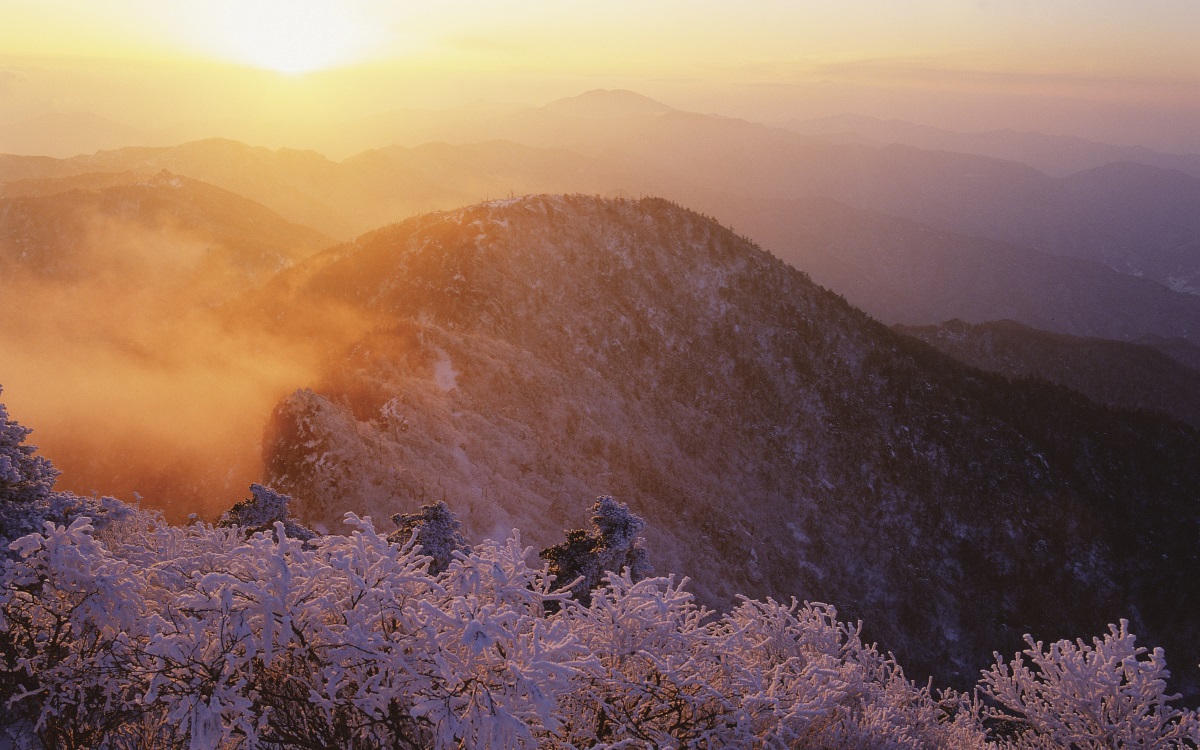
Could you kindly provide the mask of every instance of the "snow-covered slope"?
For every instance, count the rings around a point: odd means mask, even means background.
[[[649,521],[646,535],[657,570],[690,575],[704,600],[726,605],[736,592],[832,601],[903,659],[914,675],[934,671],[940,681],[970,684],[993,650],[1012,651],[1025,631],[1045,638],[1095,631],[1120,617],[1132,617],[1140,634],[1167,647],[1174,665],[1196,664],[1197,625],[1176,603],[1200,594],[1197,552],[1200,441],[1195,432],[1169,421],[1112,413],[1058,388],[1008,381],[967,367],[876,322],[777,259],[707,218],[660,200],[625,201],[543,196],[490,203],[413,219],[324,252],[284,273],[256,299],[265,315],[300,332],[328,329],[330,320],[353,319],[370,333],[343,339],[320,384],[289,397],[275,412],[265,445],[270,483],[295,497],[304,521],[332,526],[346,509],[382,518],[442,498],[460,513],[474,539],[520,527],[526,541],[544,546],[560,541],[563,527],[580,526],[595,495],[612,493]]]

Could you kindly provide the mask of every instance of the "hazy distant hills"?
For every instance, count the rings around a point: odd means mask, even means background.
[[[1136,343],[1151,347],[1171,357],[1177,361],[1193,369],[1200,371],[1200,347],[1185,340],[1175,337],[1146,336],[1138,339]]]
[[[258,203],[198,181],[164,171],[147,179],[130,173],[102,174],[17,183],[26,194],[0,198],[0,264],[8,274],[27,273],[42,280],[93,281],[98,277],[123,277],[130,288],[147,285],[171,288],[173,294],[186,287],[190,295],[202,287],[215,299],[223,299],[259,282],[302,257],[334,242],[313,229],[288,222]]]
[[[562,528],[579,524],[593,495],[611,491],[650,521],[650,545],[659,570],[689,574],[706,600],[726,603],[735,591],[833,601],[851,617],[863,616],[876,636],[919,674],[934,670],[940,682],[971,680],[994,648],[1014,649],[1023,631],[1047,638],[1095,630],[1116,617],[1131,617],[1148,640],[1165,646],[1176,664],[1195,664],[1200,564],[1197,553],[1200,434],[1166,418],[1107,410],[1060,388],[984,374],[881,325],[718,224],[661,200],[623,201],[537,196],[415,218],[321,253],[282,274],[253,300],[266,320],[319,329],[325,310],[356,311],[368,332],[329,360],[322,377],[278,406],[266,447],[270,482],[295,495],[307,519],[331,524],[347,508],[382,517],[442,497],[461,512],[475,537],[521,527],[529,544],[560,541]],[[1178,673],[1194,688],[1197,675],[1185,668]]]
[[[338,163],[311,152],[251,148],[231,141],[209,140],[166,149],[126,149],[54,163],[10,160],[0,166],[18,177],[34,177],[39,166],[52,174],[166,169],[200,179],[262,202],[284,216],[341,239],[428,209],[452,207],[491,197],[545,191],[663,195],[693,206],[696,194],[722,194],[738,200],[833,199],[850,206],[883,212],[954,232],[1025,246],[1042,252],[1102,262],[1119,271],[1152,279],[1181,292],[1200,293],[1200,177],[1151,165],[1115,162],[1057,179],[1016,161],[905,146],[833,142],[742,120],[675,110],[628,91],[596,91],[538,108],[464,113],[462,123],[447,123],[447,115],[396,123],[396,142],[448,141],[459,145],[377,149]]]
[[[1118,146],[1096,142],[1074,136],[1002,130],[973,133],[964,133],[898,120],[885,120],[861,115],[843,114],[806,120],[789,120],[778,125],[801,134],[833,141],[877,145],[901,144],[928,150],[959,152],[1018,162],[1031,166],[1052,176],[1060,177],[1117,162],[1133,162],[1186,173],[1200,178],[1200,155],[1163,153],[1139,146]]]
[[[473,203],[485,198],[549,190],[607,192],[629,188],[634,181],[596,159],[559,149],[536,148],[500,141],[460,146],[432,143],[413,148],[391,147],[364,152],[339,163],[311,151],[270,150],[223,139],[210,139],[168,148],[131,148],[62,160],[8,156],[0,157],[0,175],[11,175],[9,183],[0,183],[0,194],[39,190],[47,178],[83,179],[90,173],[128,172],[150,175],[164,169],[194,178],[256,200],[288,219],[343,239],[417,213]]]
[[[255,199],[285,217],[341,239],[416,213],[464,205],[485,198],[544,191],[613,195],[662,194],[717,217],[888,323],[931,324],[954,318],[975,322],[1011,318],[1044,330],[1131,340],[1152,335],[1200,342],[1196,296],[1171,293],[1150,279],[1188,291],[1200,264],[1200,181],[1179,173],[1120,163],[1057,180],[1014,162],[911,148],[831,145],[753,123],[676,111],[629,92],[593,92],[538,109],[480,115],[477,128],[557,144],[540,149],[508,141],[379,148],[336,163],[312,152],[261,149],[225,140],[200,141],[171,148],[122,150],[65,160],[5,156],[2,166],[12,180],[0,186],[0,194],[51,191],[58,185],[102,186],[110,174],[150,174],[165,167]],[[1124,273],[1112,274],[1097,261]]]
[[[682,112],[650,110],[622,117],[578,117],[575,125],[555,129],[551,117],[523,127],[529,142],[568,147],[608,159],[633,175],[653,171],[654,192],[684,199],[689,189],[710,189],[743,198],[771,200],[805,197],[830,197],[852,206],[881,211],[953,231],[1023,245],[1052,254],[1080,257],[1103,262],[1121,271],[1149,277],[1180,291],[1200,292],[1200,178],[1148,165],[1113,164],[1058,180],[1022,164],[979,156],[905,147],[819,142],[790,132],[740,120]],[[613,111],[624,112],[625,93],[591,92],[587,111],[595,112],[607,96],[614,97]],[[519,140],[517,132],[504,135]]]
[[[926,324],[957,318],[974,323],[1011,318],[1043,330],[1132,341],[1151,334],[1200,342],[1200,297],[1174,292],[1152,281],[1117,272],[1100,263],[1042,253],[1024,247],[951,232],[869,210],[854,209],[828,199],[780,201],[742,201],[712,195],[695,202],[700,207],[721,205],[722,217],[796,267],[808,271],[817,282],[845,296],[853,304],[887,323]]]
[[[1200,371],[1186,366],[1158,350],[1143,345],[1099,339],[1075,337],[1035,330],[1011,321],[1000,321],[972,325],[955,320],[939,326],[898,326],[897,330],[923,340],[960,361],[1011,377],[1036,378],[1062,385],[1086,395],[1096,402],[1127,409],[1145,409],[1161,412],[1200,429]]]

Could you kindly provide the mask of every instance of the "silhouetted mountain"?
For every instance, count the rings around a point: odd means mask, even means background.
[[[1016,378],[1036,378],[1059,384],[1080,392],[1096,402],[1120,408],[1153,410],[1200,428],[1200,372],[1149,346],[1101,339],[1076,337],[1039,331],[1011,321],[992,322],[974,325],[955,320],[937,326],[897,326],[900,332],[919,338],[956,359],[976,367]]]
[[[899,144],[932,150],[960,152],[1019,162],[1033,167],[1052,176],[1060,177],[1117,162],[1134,162],[1187,173],[1200,178],[1200,155],[1164,153],[1140,146],[1120,146],[1092,141],[1075,136],[1016,131],[1005,129],[982,132],[963,133],[894,119],[886,120],[854,114],[843,114],[827,117],[782,122],[779,126],[801,134],[839,142],[880,145]]]
[[[632,91],[620,89],[615,90],[595,89],[579,95],[556,100],[545,106],[545,110],[560,114],[578,117],[626,117],[632,115],[657,115],[676,110],[658,101]]]
[[[260,315],[303,334],[334,310],[358,314],[372,329],[360,339],[342,337],[320,383],[281,402],[269,428],[266,451],[270,482],[295,497],[304,520],[332,525],[347,508],[380,518],[444,497],[476,538],[520,527],[528,544],[554,544],[597,494],[613,493],[650,522],[647,535],[657,569],[691,575],[705,601],[727,605],[735,592],[832,601],[900,656],[913,675],[934,671],[938,682],[971,683],[994,649],[1013,651],[1025,631],[1046,639],[1099,630],[1105,622],[1129,616],[1142,636],[1165,647],[1176,665],[1198,661],[1199,552],[1200,434],[1183,424],[1151,414],[1110,411],[1063,388],[986,374],[888,329],[725,228],[665,201],[532,197],[418,217],[328,250],[285,272],[255,299]],[[1177,671],[1189,691],[1200,685],[1194,668]]]

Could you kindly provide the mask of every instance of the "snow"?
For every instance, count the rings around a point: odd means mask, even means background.
[[[457,387],[457,378],[460,373],[454,369],[449,356],[444,351],[440,351],[441,358],[434,363],[434,378],[435,382],[440,389],[445,392],[449,392]]]

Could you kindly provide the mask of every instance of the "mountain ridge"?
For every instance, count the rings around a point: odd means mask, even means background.
[[[1165,418],[1107,411],[1064,389],[987,375],[892,331],[732,232],[668,201],[536,196],[417,217],[323,252],[288,272],[259,296],[264,312],[303,301],[314,317],[329,303],[375,316],[367,334],[330,356],[322,378],[277,406],[266,440],[268,479],[296,498],[302,518],[331,526],[345,506],[380,517],[445,497],[476,537],[520,526],[529,542],[548,546],[596,494],[614,494],[650,522],[647,533],[657,565],[692,577],[703,601],[725,603],[734,593],[830,599],[921,673],[957,683],[984,666],[992,648],[1017,646],[1020,631],[1047,636],[1094,630],[1105,617],[1132,616],[1149,638],[1190,663],[1192,626],[1176,605],[1194,589],[1195,546],[1198,433]],[[1196,675],[1181,669],[1181,683],[1193,691]]]

